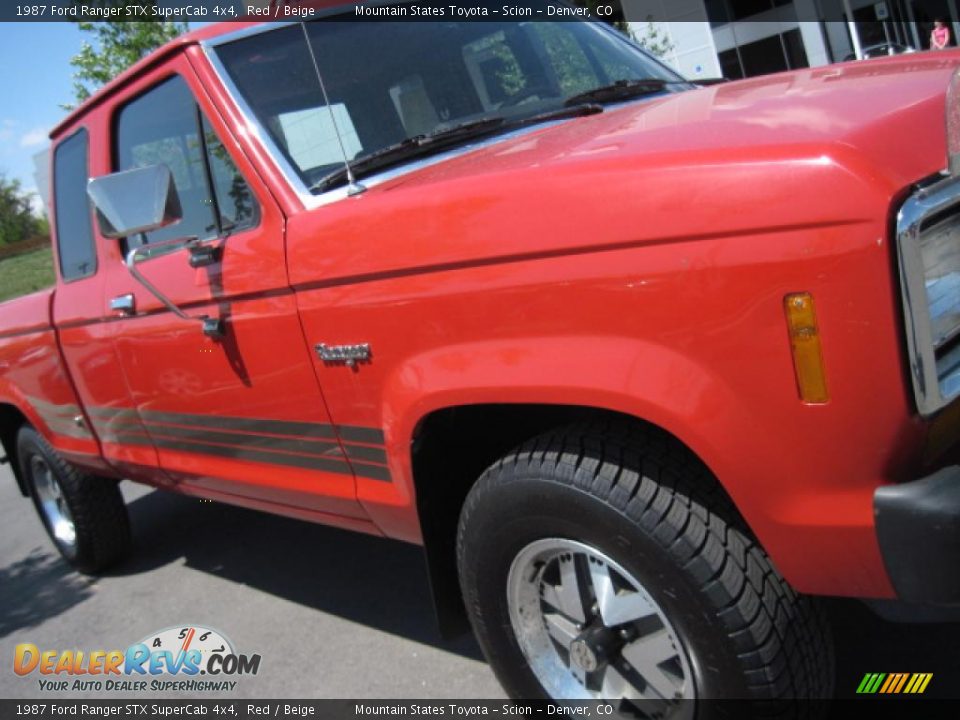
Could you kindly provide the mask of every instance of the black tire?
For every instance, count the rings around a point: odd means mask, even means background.
[[[751,700],[749,714],[742,707],[723,703],[697,704],[697,716],[806,717],[819,715],[826,704],[809,701],[832,696],[834,672],[833,647],[827,619],[818,601],[796,594],[776,570],[708,469],[679,443],[655,430],[618,422],[576,425],[532,440],[488,468],[469,493],[461,512],[457,541],[460,582],[470,620],[486,658],[511,698],[543,698],[548,694],[526,658],[511,621],[507,584],[511,565],[531,543],[564,537],[598,550],[628,572],[660,607],[686,652],[697,698]],[[592,595],[580,592],[582,607],[586,609]]]
[[[90,574],[99,572],[118,562],[129,550],[131,539],[127,510],[115,480],[84,473],[66,462],[34,428],[22,427],[17,438],[17,449],[19,466],[39,516],[48,534],[63,557],[77,570]],[[73,542],[67,542],[56,534],[47,513],[42,507],[40,486],[50,481],[39,476],[47,470],[59,489],[73,526]]]

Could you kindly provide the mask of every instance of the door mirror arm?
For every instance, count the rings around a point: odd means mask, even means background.
[[[95,208],[101,233],[105,238],[119,239],[160,229],[181,221],[183,213],[173,176],[169,167],[160,164],[118,172],[89,180],[87,192]],[[158,251],[188,249],[190,253],[189,263],[192,268],[208,267],[221,259],[221,248],[217,245],[201,243],[196,236],[182,238],[141,245],[128,251],[123,259],[130,274],[168,309],[181,319],[202,322],[204,335],[218,340],[224,336],[223,320],[207,316],[189,316],[139,272],[138,263],[151,259]]]
[[[206,246],[202,246],[196,236],[189,236],[136,247],[129,250],[125,257],[125,265],[132,276],[168,309],[178,317],[184,320],[201,322],[203,334],[215,340],[220,339],[224,336],[223,320],[204,315],[194,316],[188,315],[146,278],[137,267],[138,263],[151,259],[157,255],[151,255],[160,250],[174,250],[186,248],[191,252],[191,267],[199,267],[203,265],[194,265],[194,252],[198,250],[211,252],[217,249]]]

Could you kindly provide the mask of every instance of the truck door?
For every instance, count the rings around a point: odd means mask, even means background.
[[[162,467],[184,491],[291,514],[363,525],[365,514],[357,503],[351,467],[332,425],[305,341],[285,268],[284,217],[205,94],[185,57],[179,56],[131,84],[112,107],[112,172],[161,163],[170,167],[182,206],[182,220],[168,227],[112,244],[107,253],[104,301],[114,309],[110,330],[120,366],[136,410],[98,427],[107,440],[127,446],[154,446]],[[220,318],[225,329],[222,339],[205,335],[199,322],[182,319],[168,309],[123,267],[123,257],[137,242],[147,244],[194,235],[217,248],[212,261],[191,262],[191,251],[182,249],[146,260],[137,267],[151,283],[187,315]]]
[[[91,437],[90,423],[110,415],[130,413],[133,407],[131,396],[120,372],[108,322],[109,318],[103,307],[103,290],[106,271],[101,260],[104,248],[95,246],[92,218],[86,191],[87,182],[96,159],[97,120],[88,116],[58,139],[53,150],[53,224],[59,280],[52,311],[61,351],[87,416],[78,415],[72,434],[81,437]],[[124,476],[153,484],[167,485],[171,480],[158,467],[160,461],[151,445],[124,445],[113,442],[98,433],[104,458]],[[135,428],[137,420],[134,415],[131,426]],[[93,424],[99,429],[101,422]]]

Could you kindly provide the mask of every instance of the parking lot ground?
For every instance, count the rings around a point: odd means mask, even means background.
[[[235,691],[222,697],[253,698],[404,698],[449,699],[502,698],[503,693],[471,637],[444,642],[436,631],[421,551],[413,546],[124,484],[133,527],[135,548],[130,558],[107,576],[91,578],[72,572],[49,543],[29,501],[20,496],[7,466],[0,467],[0,698],[42,698],[36,675],[20,678],[11,671],[15,644],[29,642],[43,649],[119,650],[171,626],[204,625],[223,632],[239,652],[263,657],[258,675],[241,679]],[[927,696],[960,698],[960,625],[902,625],[881,621],[854,600],[833,600],[828,605],[837,644],[837,696],[852,697],[865,672],[934,672]],[[100,692],[47,693],[48,697],[104,697]],[[149,693],[112,693],[110,697],[151,697]]]

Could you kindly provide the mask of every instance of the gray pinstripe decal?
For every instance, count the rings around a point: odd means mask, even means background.
[[[87,408],[105,442],[153,445],[167,449],[259,462],[350,474],[351,467],[357,476],[391,482],[382,430],[355,426],[338,426],[349,464],[337,442],[333,425],[318,423],[152,411],[136,411],[130,408]]]

